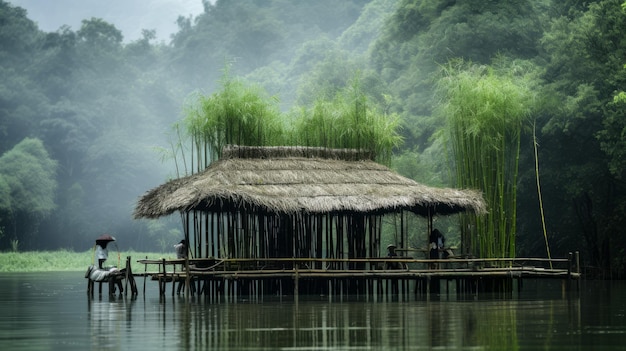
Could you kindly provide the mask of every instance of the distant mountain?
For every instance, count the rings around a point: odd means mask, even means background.
[[[180,16],[187,17],[191,15],[196,16],[203,12],[202,0],[88,0],[7,0],[11,4],[27,9],[28,17],[38,24],[39,28],[46,32],[54,32],[62,26],[67,24],[74,32],[80,28],[82,20],[94,17],[103,19],[122,31],[125,43],[141,38],[142,29],[156,30],[158,40],[169,42],[171,34],[178,30],[176,19]]]

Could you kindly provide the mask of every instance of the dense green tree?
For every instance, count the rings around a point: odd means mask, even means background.
[[[376,41],[380,35],[383,26],[388,17],[394,12],[400,0],[373,0],[364,7],[362,13],[354,23],[341,34],[338,41],[340,45],[344,50],[348,50],[354,54],[369,53],[370,48]]]
[[[372,52],[372,62],[384,81],[392,88],[391,93],[395,98],[393,109],[401,114],[402,120],[411,122],[412,133],[406,135],[406,146],[410,148],[417,146],[421,149],[428,148],[431,134],[442,125],[440,120],[429,118],[432,114],[435,74],[441,65],[445,65],[449,60],[461,58],[479,64],[489,64],[494,57],[501,55],[519,58],[533,58],[539,51],[538,41],[541,36],[545,21],[546,1],[448,1],[426,0],[402,0],[390,20],[386,22],[383,33],[376,42]]]
[[[579,246],[577,238],[585,242],[584,252],[589,264],[609,273],[611,266],[624,268],[625,254],[618,248],[625,243],[621,212],[626,200],[619,169],[623,145],[620,136],[622,113],[615,95],[624,85],[623,58],[626,47],[623,34],[626,29],[626,15],[622,10],[622,0],[605,0],[591,3],[578,3],[569,9],[557,7],[559,16],[555,18],[543,36],[542,43],[545,50],[547,91],[557,99],[556,107],[549,109],[542,120],[541,148],[544,162],[551,166],[545,168],[546,186],[555,190],[545,195],[548,199],[548,213],[553,213],[551,231],[555,246],[560,252]]]
[[[348,85],[357,72],[366,68],[365,63],[352,60],[349,52],[340,50],[335,47],[331,44],[329,48],[323,49],[307,47],[309,55],[314,57],[308,57],[307,63],[313,66],[306,70],[306,78],[301,80],[299,83],[297,104],[302,105],[311,105],[317,97],[322,97],[329,100]]]
[[[40,235],[44,235],[47,233],[40,233],[39,228],[41,221],[51,214],[56,207],[55,199],[57,186],[56,175],[57,162],[50,158],[41,140],[28,138],[17,144],[14,148],[0,156],[0,174],[3,192],[8,188],[8,200],[3,201],[3,213],[8,216],[9,223],[4,223],[4,230],[7,238],[17,241],[26,248],[32,248],[37,247],[37,241]],[[0,245],[6,248],[9,243],[3,240]]]
[[[78,59],[76,56],[76,44],[77,38],[76,33],[70,30],[68,26],[64,26],[56,32],[47,33],[40,43],[41,47],[32,66],[30,68],[33,80],[37,81],[42,91],[48,99],[54,102],[66,98],[71,92],[74,72],[79,68]]]
[[[368,1],[362,0],[337,1],[327,0],[294,3],[288,0],[234,2],[219,0],[214,3],[205,2],[205,12],[194,19],[179,18],[178,23],[180,30],[173,36],[172,45],[176,51],[173,55],[172,61],[176,70],[194,86],[213,90],[218,88],[219,72],[215,67],[223,67],[226,60],[235,59],[237,63],[233,69],[235,74],[245,75],[263,66],[281,62],[287,65],[302,44],[320,37],[336,38],[354,21],[358,18],[363,7]]]
[[[0,243],[5,243],[5,236],[12,225],[11,218],[12,220],[11,190],[8,184],[3,175],[0,175]],[[5,246],[1,244],[0,245]]]
[[[395,154],[392,160],[392,168],[397,172],[416,181],[430,186],[445,187],[452,183],[447,171],[443,169],[443,164],[440,160],[446,157],[443,147],[442,142],[437,143],[440,148],[431,147],[427,152],[419,152],[419,150],[413,150],[403,149]]]
[[[30,135],[37,127],[38,120],[45,112],[46,96],[40,93],[38,87],[39,83],[33,80],[30,71],[37,59],[39,44],[42,34],[31,20],[27,18],[25,9],[15,7],[4,1],[0,1],[0,139],[0,152],[7,151],[24,138]]]
[[[621,182],[626,180],[626,100],[615,99],[613,103],[608,103],[605,112],[605,118],[603,122],[603,129],[598,132],[598,136],[601,148],[608,156],[608,166],[611,173],[617,181]]]
[[[34,22],[27,18],[26,10],[22,8],[14,6],[9,3],[4,1],[0,1],[0,41],[3,44],[0,48],[0,61],[5,68],[11,67],[15,69],[23,68],[29,65],[36,57],[32,55],[39,45],[39,37],[41,33]]]

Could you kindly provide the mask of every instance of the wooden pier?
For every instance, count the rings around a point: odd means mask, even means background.
[[[478,259],[474,258],[452,258],[436,260],[405,258],[322,259],[316,258],[286,258],[204,259],[174,260],[161,259],[157,260],[145,259],[137,261],[146,265],[146,272],[141,274],[144,278],[144,295],[146,287],[145,279],[149,277],[158,282],[160,296],[167,296],[169,282],[171,294],[203,295],[213,300],[260,299],[264,296],[305,295],[344,296],[355,295],[376,298],[391,296],[427,296],[431,294],[453,294],[465,296],[487,293],[511,294],[521,289],[525,279],[556,279],[576,289],[580,280],[579,257],[577,252],[561,259],[517,258]],[[157,267],[156,271],[148,272],[147,267]]]
[[[97,267],[90,266],[85,276],[88,282],[87,289],[87,293],[89,297],[93,297],[95,292],[95,285],[98,284],[98,291],[100,297],[103,291],[102,285],[105,284],[109,286],[109,295],[115,295],[118,290],[116,286],[119,288],[119,293],[122,294],[125,290],[127,294],[129,289],[133,297],[138,295],[138,291],[135,280],[135,276],[132,271],[131,264],[131,258],[129,255],[126,259],[126,265],[124,269],[116,271],[115,272],[102,277],[96,280],[91,274],[92,269]],[[124,282],[124,287],[122,286],[122,282]]]

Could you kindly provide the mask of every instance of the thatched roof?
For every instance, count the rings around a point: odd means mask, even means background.
[[[486,212],[486,206],[480,193],[476,191],[429,187],[399,175],[388,168],[371,160],[371,155],[363,151],[297,147],[250,147],[230,146],[223,151],[221,159],[213,163],[204,171],[190,176],[170,181],[149,191],[139,199],[134,214],[135,218],[155,218],[179,211],[197,210],[210,212],[253,211],[290,214],[303,212],[308,213],[356,212],[361,213],[385,213],[406,210],[426,216],[430,207],[432,213],[449,214],[470,210],[480,213]]]

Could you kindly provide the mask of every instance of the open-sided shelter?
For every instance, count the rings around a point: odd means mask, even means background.
[[[362,150],[303,147],[258,147],[228,146],[223,150],[221,158],[201,172],[182,178],[172,180],[149,191],[139,199],[134,214],[135,218],[155,218],[179,212],[182,216],[186,236],[194,257],[237,258],[274,258],[278,257],[335,258],[380,257],[382,218],[385,214],[409,212],[432,219],[433,214],[446,215],[464,211],[485,212],[486,206],[479,191],[429,187],[397,174],[387,167],[373,161],[371,154]]]

